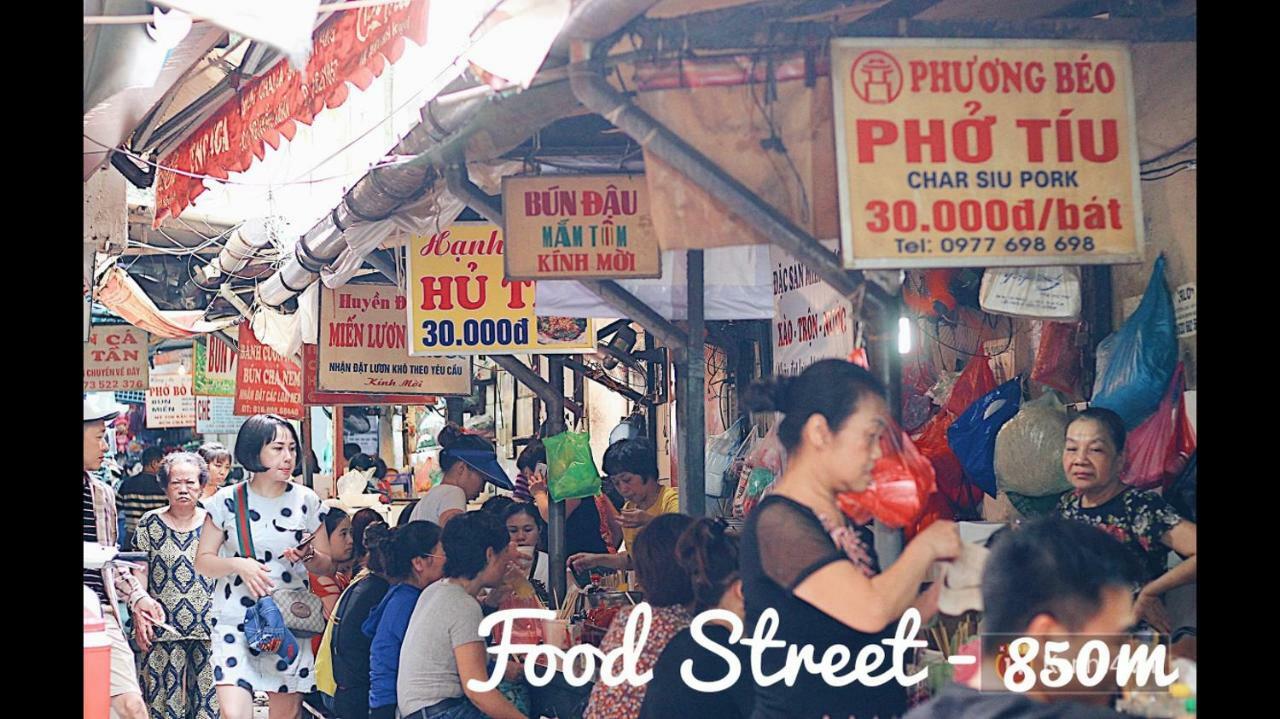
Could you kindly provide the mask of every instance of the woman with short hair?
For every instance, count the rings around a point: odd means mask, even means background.
[[[526,719],[497,689],[479,692],[469,687],[469,680],[488,681],[488,656],[479,628],[483,613],[476,597],[482,590],[500,585],[516,552],[501,521],[487,512],[471,512],[453,519],[442,531],[442,544],[446,556],[443,579],[422,591],[405,634],[396,693],[402,719]],[[504,669],[504,677],[514,680],[523,675],[523,665],[511,660]]]
[[[226,719],[252,719],[254,691],[268,693],[270,719],[295,719],[301,710],[302,695],[316,690],[313,653],[309,642],[283,642],[277,652],[263,652],[250,646],[245,632],[248,609],[258,606],[258,600],[282,589],[309,591],[308,573],[322,574],[332,570],[329,542],[323,523],[327,511],[314,491],[291,480],[300,445],[294,426],[279,415],[261,414],[248,417],[238,433],[234,450],[236,461],[253,475],[247,482],[225,487],[205,502],[207,512],[195,561],[198,573],[215,580],[212,616],[214,678],[222,716]],[[242,544],[252,549],[252,556],[244,556]],[[247,506],[238,509],[237,491]]]
[[[370,640],[368,705],[368,715],[374,719],[394,719],[397,702],[397,680],[400,670],[401,650],[418,598],[425,588],[440,579],[444,566],[440,528],[432,522],[413,521],[393,529],[387,528],[385,524],[373,524],[366,530],[366,541],[371,553],[371,565],[381,567],[381,572],[391,584],[385,595],[362,624],[362,631]]]
[[[1126,427],[1118,414],[1104,408],[1089,408],[1077,415],[1067,427],[1063,453],[1063,470],[1074,489],[1060,497],[1058,510],[1062,517],[1096,527],[1121,541],[1139,563],[1142,570],[1142,583],[1135,599],[1136,616],[1162,634],[1173,630],[1161,597],[1171,589],[1195,582],[1197,574],[1196,545],[1196,524],[1182,517],[1158,494],[1125,485],[1121,480],[1125,466]],[[1186,559],[1171,570],[1166,567],[1170,549]]]
[[[133,538],[136,549],[147,554],[146,585],[151,596],[163,607],[169,629],[155,626],[140,612],[133,617],[135,640],[143,653],[141,674],[145,697],[153,716],[179,716],[214,719],[218,716],[210,642],[210,612],[213,583],[195,571],[196,551],[206,513],[199,505],[202,487],[209,482],[209,469],[204,459],[196,453],[178,452],[164,457],[158,472],[158,479],[168,501],[168,506],[143,514]]]
[[[677,561],[676,548],[682,533],[694,523],[693,518],[679,514],[661,514],[651,520],[640,532],[631,551],[637,580],[652,611],[647,640],[639,650],[640,655],[635,665],[635,673],[640,674],[651,670],[672,638],[689,626],[693,616],[690,610],[695,597],[691,578],[686,565]],[[647,690],[647,685],[633,686],[629,681],[611,687],[600,681],[592,689],[584,719],[638,719]],[[627,622],[633,607],[624,607],[615,616],[600,646],[600,650],[607,654],[622,645]]]

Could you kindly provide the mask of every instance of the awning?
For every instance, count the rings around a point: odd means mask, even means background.
[[[105,272],[98,281],[96,298],[98,302],[131,324],[156,336],[174,339],[187,338],[224,329],[235,323],[236,317],[210,322],[203,319],[204,311],[160,311],[141,287],[120,266],[113,266]]]

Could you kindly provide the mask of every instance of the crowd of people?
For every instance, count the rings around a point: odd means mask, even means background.
[[[391,527],[371,508],[353,514],[295,481],[299,442],[291,423],[270,414],[248,418],[230,450],[211,443],[194,452],[144,456],[144,472],[128,480],[117,495],[89,474],[103,463],[103,423],[115,415],[85,400],[84,540],[136,548],[148,556],[145,572],[85,571],[85,585],[99,596],[113,641],[111,688],[114,708],[123,717],[252,717],[253,692],[266,692],[272,719],[298,717],[301,701],[342,719],[373,717],[416,719],[535,716],[521,664],[492,667],[479,626],[484,615],[533,594],[545,604],[552,571],[633,570],[653,616],[634,671],[654,673],[647,685],[596,683],[581,709],[585,719],[651,719],[684,715],[770,719],[775,717],[1116,716],[1078,696],[979,692],[994,663],[908,713],[906,688],[894,681],[833,687],[819,674],[799,670],[793,681],[757,685],[744,645],[730,642],[730,623],[714,620],[701,631],[738,655],[744,670],[726,692],[702,693],[688,686],[681,674],[688,665],[697,677],[722,677],[725,660],[694,640],[689,624],[700,611],[720,608],[752,629],[769,608],[778,614],[772,637],[788,646],[812,645],[815,658],[846,650],[852,656],[892,635],[905,612],[914,607],[927,624],[936,614],[943,582],[926,582],[931,566],[959,558],[964,546],[956,523],[938,520],[916,535],[887,568],[881,566],[871,533],[839,511],[837,494],[867,489],[888,415],[884,389],[871,374],[848,362],[827,359],[794,376],[754,384],[743,398],[754,409],[781,413],[778,435],[787,452],[787,468],[749,516],[739,536],[722,520],[682,516],[675,491],[662,483],[649,439],[625,439],[607,448],[602,466],[621,503],[605,494],[565,503],[568,567],[550,567],[545,530],[549,507],[545,447],[535,439],[520,452],[514,481],[503,472],[491,442],[448,426],[440,435],[442,480]],[[1075,416],[1064,436],[1063,470],[1075,489],[1061,498],[1057,517],[1023,523],[995,534],[981,582],[984,633],[1124,633],[1141,623],[1164,634],[1174,629],[1161,599],[1170,589],[1196,581],[1196,527],[1156,494],[1129,488],[1122,481],[1125,424],[1107,409],[1089,409]],[[617,613],[600,646],[605,653],[622,645],[630,606]],[[321,629],[295,615],[298,592],[314,595]],[[760,657],[764,675],[785,670],[787,650],[767,650]],[[498,672],[505,680],[491,691],[476,691],[467,684]],[[130,610],[133,648],[116,613],[117,598]],[[233,460],[249,472],[248,481],[224,485]],[[504,491],[468,512],[487,484]],[[1186,560],[1168,570],[1170,549]]]

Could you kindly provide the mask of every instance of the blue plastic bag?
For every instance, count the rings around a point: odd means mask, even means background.
[[[1168,387],[1178,359],[1178,350],[1173,302],[1165,280],[1165,259],[1162,254],[1155,262],[1149,282],[1140,304],[1121,328],[1101,342],[1098,348],[1099,359],[1106,357],[1106,367],[1100,371],[1090,405],[1109,409],[1120,415],[1129,431],[1136,428],[1156,410]]]
[[[1021,400],[1021,389],[1017,378],[1002,384],[976,401],[948,428],[947,435],[949,445],[963,467],[966,477],[993,498],[998,493],[994,464],[996,438],[1002,426],[1018,413]]]

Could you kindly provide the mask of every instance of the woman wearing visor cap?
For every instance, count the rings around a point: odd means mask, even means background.
[[[512,490],[513,484],[499,464],[493,444],[478,436],[461,433],[456,427],[450,426],[441,431],[438,440],[442,448],[439,463],[444,474],[440,484],[432,488],[418,503],[409,517],[410,521],[431,521],[442,527],[452,518],[466,511],[466,504],[478,497],[487,482],[504,489]]]

